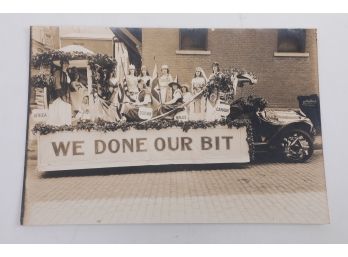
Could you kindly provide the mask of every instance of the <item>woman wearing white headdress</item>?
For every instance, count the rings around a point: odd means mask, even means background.
[[[149,87],[151,84],[151,80],[152,80],[151,76],[150,76],[146,66],[144,64],[141,68],[140,75],[139,74],[138,79],[142,79],[144,81],[145,85]]]
[[[195,71],[195,73],[191,83],[191,90],[194,96],[195,95],[202,91],[205,86],[207,82],[207,79],[203,70],[201,67],[197,67]],[[201,95],[194,100],[193,116],[194,115],[198,119],[202,119],[204,114],[206,110],[206,98]]]
[[[139,91],[138,86],[137,88],[138,81],[138,77],[136,75],[135,70],[135,66],[131,64],[129,67],[129,73],[126,77],[126,81],[128,89],[129,92],[131,96],[136,95]]]
[[[170,74],[168,65],[162,65],[161,70],[162,74],[158,81],[159,81],[160,99],[161,103],[164,103],[172,99],[168,99],[170,98],[170,94],[167,93],[170,90],[168,86],[169,84],[169,83],[173,82],[172,76]],[[169,96],[168,98],[168,94]]]

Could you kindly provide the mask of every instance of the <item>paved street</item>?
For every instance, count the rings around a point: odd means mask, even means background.
[[[34,150],[29,152],[26,188],[24,224],[52,224],[121,223],[203,223],[207,222],[220,223],[246,223],[250,222],[261,223],[328,223],[327,203],[322,150],[316,150],[309,163],[301,164],[276,163],[266,159],[254,164],[242,166],[226,166],[219,170],[211,166],[209,170],[172,170],[162,171],[157,168],[153,168],[145,172],[140,172],[140,168],[133,169],[126,172],[122,171],[108,170],[101,173],[95,172],[83,173],[79,172],[59,173],[40,176],[36,169],[36,154]]]

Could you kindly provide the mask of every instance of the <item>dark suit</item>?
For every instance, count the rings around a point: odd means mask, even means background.
[[[56,70],[54,74],[55,79],[55,83],[54,87],[56,96],[54,98],[61,97],[63,101],[70,103],[70,83],[68,83],[68,75],[60,70]]]

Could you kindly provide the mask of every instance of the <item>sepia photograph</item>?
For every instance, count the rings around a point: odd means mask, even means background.
[[[30,31],[30,54],[27,131],[21,225],[156,223],[259,223],[330,224],[327,198],[321,129],[317,39],[317,30],[296,28],[272,29],[186,28],[139,28],[64,26],[31,26]]]

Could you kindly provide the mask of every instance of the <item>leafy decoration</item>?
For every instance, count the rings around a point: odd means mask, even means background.
[[[207,85],[203,94],[204,96],[208,96],[215,92],[226,93],[234,92],[233,91],[233,83],[231,79],[231,75],[228,73],[224,73],[220,72],[214,75],[207,83]]]
[[[31,63],[34,68],[39,68],[43,67],[50,68],[54,63],[53,64],[54,61],[75,60],[81,60],[88,59],[92,56],[83,52],[65,52],[57,50],[50,50],[45,52],[37,54],[32,57]]]
[[[55,126],[42,123],[37,123],[33,129],[34,134],[39,133],[37,134],[45,135],[51,133],[59,132],[64,131],[80,131],[80,130],[108,132],[121,130],[126,131],[132,128],[138,130],[148,130],[150,129],[159,130],[167,128],[176,127],[182,128],[186,132],[191,129],[197,129],[201,128],[205,129],[209,128],[213,128],[217,126],[226,126],[230,128],[234,127],[238,128],[240,127],[249,125],[250,121],[247,119],[235,119],[237,120],[224,119],[213,121],[190,121],[164,120],[155,120],[142,123],[136,122],[110,122],[99,119],[96,121],[85,121],[79,122],[75,125],[71,125]]]
[[[248,71],[241,70],[234,68],[235,69],[226,70],[223,72],[219,72],[214,75],[207,83],[207,85],[203,93],[204,97],[208,97],[212,94],[218,94],[223,97],[226,102],[232,102],[235,93],[233,87],[234,81],[238,79],[237,87],[243,87],[246,85],[252,85],[257,83],[257,79],[256,75],[251,72],[246,72]]]
[[[115,70],[117,63],[115,59],[108,57],[110,56],[99,54],[97,54],[90,57],[89,57],[88,61],[88,65],[90,66],[92,73],[92,85],[93,89],[97,92],[97,87],[99,84],[100,88],[100,96],[105,99],[108,99],[110,96],[108,79],[110,78],[111,73]]]
[[[39,74],[32,76],[32,77],[30,81],[32,87],[37,88],[42,88],[47,87],[47,88],[55,86],[54,85],[55,80],[53,76],[49,74]]]

